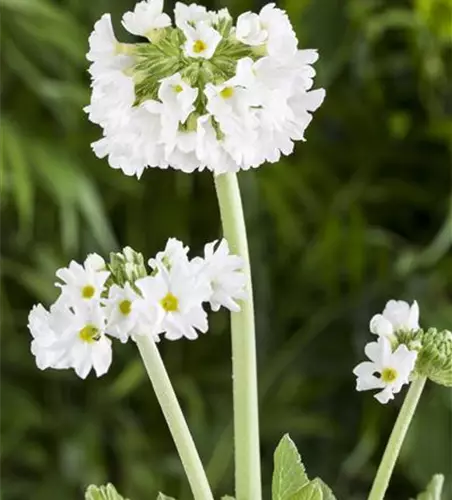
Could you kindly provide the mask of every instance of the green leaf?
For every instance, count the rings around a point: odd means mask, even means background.
[[[311,483],[311,484],[315,483],[319,486],[322,492],[323,496],[322,495],[322,500],[336,500],[336,498],[333,493],[331,489],[319,478],[315,478]]]
[[[272,500],[293,500],[293,496],[306,485],[309,481],[299,454],[295,445],[287,433],[282,438],[275,451],[274,458],[274,468],[272,484]]]
[[[87,489],[85,496],[85,500],[127,500],[118,493],[115,487],[111,484],[107,484],[106,486],[101,486],[99,487],[94,485],[90,485]]]
[[[172,497],[166,496],[166,495],[160,492],[157,498],[157,500],[176,500]]]
[[[440,474],[435,474],[424,492],[420,493],[416,498],[416,500],[441,500],[441,494],[444,482],[444,476]]]
[[[320,485],[315,480],[304,486],[300,491],[299,491],[289,498],[291,500],[324,500],[322,489]]]
[[[229,496],[225,495],[227,496],[223,496],[221,500],[235,500],[234,497]]]

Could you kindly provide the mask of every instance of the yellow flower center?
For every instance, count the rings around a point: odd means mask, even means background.
[[[396,370],[392,368],[386,368],[382,370],[381,375],[381,380],[386,383],[388,383],[392,382],[397,379],[398,374]]]
[[[98,340],[99,338],[99,329],[93,325],[88,324],[83,328],[79,331],[79,336],[83,341],[88,343],[92,343]]]
[[[91,285],[87,285],[82,288],[82,297],[85,299],[89,299],[93,297],[95,293],[95,288]]]
[[[221,97],[225,98],[223,99],[228,99],[232,97],[234,94],[234,89],[231,87],[225,87],[220,93]]]
[[[199,54],[203,52],[207,49],[207,45],[204,41],[200,40],[198,40],[194,42],[193,47],[193,52],[197,54]]]
[[[132,305],[131,301],[126,299],[126,300],[121,301],[119,304],[119,309],[122,314],[126,316],[130,314],[132,309]]]
[[[173,86],[173,89],[175,93],[181,93],[183,91],[183,87],[179,84]]]
[[[160,301],[160,302],[164,310],[168,312],[174,312],[178,310],[179,306],[179,302],[177,298],[173,294],[169,293]]]

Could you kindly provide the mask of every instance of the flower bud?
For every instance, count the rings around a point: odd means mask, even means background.
[[[122,287],[127,282],[132,284],[138,279],[147,276],[147,272],[142,254],[135,251],[130,247],[125,247],[121,253],[110,253],[110,262],[109,267],[111,274],[112,281]]]
[[[430,328],[426,331],[420,330],[409,332],[405,332],[398,335],[399,344],[405,344],[409,349],[418,350],[418,356],[416,366],[416,373],[427,377],[434,382],[448,387],[452,387],[452,332],[448,330],[439,331],[435,328]]]

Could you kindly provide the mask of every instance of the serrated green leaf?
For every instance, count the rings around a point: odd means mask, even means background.
[[[440,474],[436,474],[438,475],[434,475],[432,479],[428,485],[426,490],[418,495],[415,500],[441,500],[441,494],[444,482],[444,476]]]
[[[157,500],[176,500],[172,497],[166,496],[166,495],[160,492],[157,498]]]
[[[87,489],[85,495],[85,500],[127,500],[118,493],[115,487],[111,484],[107,484],[106,486],[100,486],[90,485]]]
[[[299,454],[295,445],[287,433],[282,438],[275,451],[274,458],[274,469],[272,483],[272,500],[292,500],[294,495],[304,487],[309,481]]]
[[[304,486],[304,487],[296,493],[290,497],[290,500],[324,500],[322,489],[320,485],[315,480]]]
[[[316,478],[310,483],[314,483],[317,484],[320,488],[322,492],[322,500],[336,500],[336,498],[333,493],[331,489],[324,483],[322,479],[318,478]]]

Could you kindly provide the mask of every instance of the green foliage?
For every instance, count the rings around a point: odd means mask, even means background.
[[[297,449],[297,448],[287,433],[282,438],[275,451],[274,458],[274,467],[272,483],[272,500],[335,500],[334,496],[326,484],[318,478],[310,481]]]
[[[85,496],[85,500],[126,500],[118,493],[116,489],[112,484],[109,484],[105,486],[100,486],[100,487],[92,485],[88,487]],[[169,497],[165,497],[160,500],[164,500]]]
[[[444,475],[435,475],[427,487],[427,489],[416,497],[416,500],[441,500],[441,494],[444,482]]]
[[[390,298],[418,299],[421,307],[421,325],[445,329],[451,326],[450,278],[452,271],[450,156],[450,2],[446,0],[348,0],[283,0],[303,47],[319,49],[316,85],[326,87],[327,97],[306,133],[307,143],[298,144],[292,157],[240,176],[249,231],[257,312],[261,431],[264,490],[270,494],[273,451],[282,431],[287,430],[299,445],[312,475],[324,478],[339,499],[365,500],[401,400],[382,408],[369,394],[356,394],[351,369],[363,359],[363,345],[370,340],[368,320]],[[105,257],[128,245],[150,257],[163,247],[169,235],[180,237],[198,252],[204,243],[221,235],[212,180],[207,172],[194,175],[148,169],[140,181],[126,177],[95,157],[88,145],[102,135],[81,110],[89,101],[87,38],[96,19],[110,10],[119,39],[127,41],[119,16],[134,5],[134,0],[0,0],[2,84],[2,114],[0,167],[2,224],[1,311],[2,500],[80,500],[87,483],[102,484],[110,480],[135,500],[154,498],[163,490],[182,500],[190,499],[189,488],[168,431],[133,345],[117,346],[111,371],[104,378],[82,381],[70,372],[38,371],[31,356],[26,317],[33,303],[55,300],[55,269],[96,250]],[[228,317],[219,313],[212,321],[209,333],[195,342],[161,343],[164,359],[185,412],[217,498],[225,491],[233,491],[232,413]],[[452,468],[450,419],[452,412],[448,390],[429,384],[423,397],[385,500],[415,497],[435,472],[448,473]],[[234,15],[257,8],[252,0],[205,1],[205,5],[228,7]],[[450,481],[446,479],[443,498],[452,497]]]

